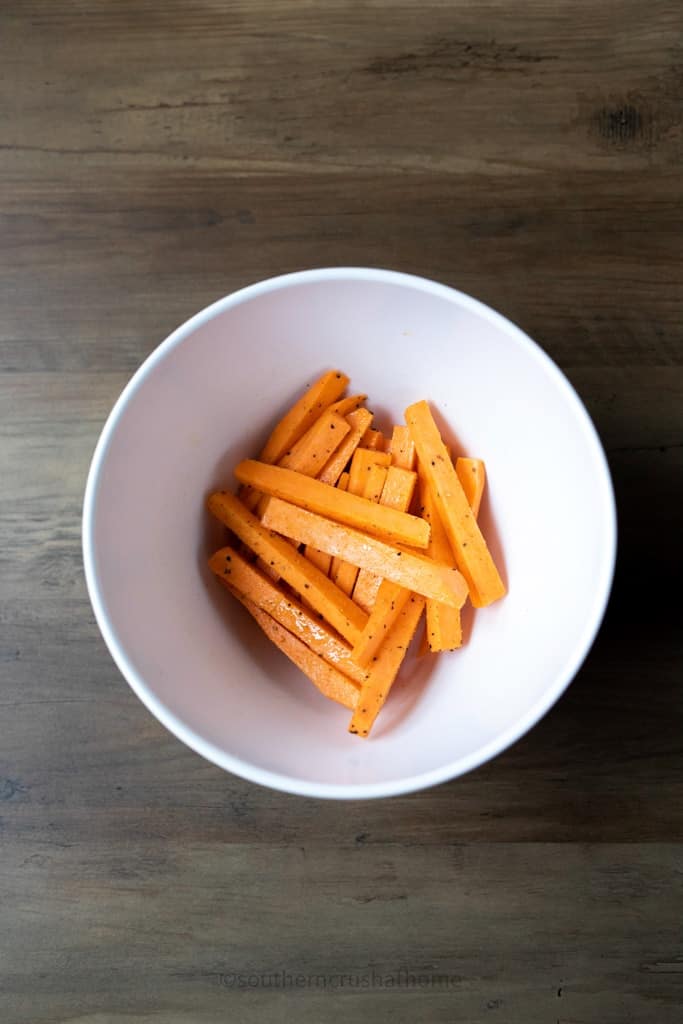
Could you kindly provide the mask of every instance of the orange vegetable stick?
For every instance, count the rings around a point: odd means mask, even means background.
[[[407,511],[411,504],[417,478],[416,473],[391,465],[386,475],[386,481],[380,499],[381,504],[403,511]],[[368,613],[372,610],[382,581],[381,577],[366,570],[360,570],[352,596],[355,602]]]
[[[358,447],[353,456],[350,467],[348,492],[357,495],[364,495],[366,478],[374,466],[381,466],[388,467],[390,463],[390,456],[385,453],[361,447]]]
[[[385,641],[411,595],[410,591],[385,578],[380,584],[377,595],[366,626],[359,640],[354,647],[352,653],[353,660],[360,666],[367,666]]]
[[[386,468],[376,462],[367,465],[367,472],[362,476],[358,476],[354,481],[354,466],[362,452],[359,448],[354,456],[348,488],[349,492],[354,483],[360,489],[354,493],[360,493],[364,497],[373,502],[379,502],[387,472]],[[358,567],[335,557],[332,561],[330,576],[345,593],[351,595],[359,572]],[[368,455],[375,455],[375,452],[369,452]]]
[[[436,505],[458,565],[468,584],[473,605],[483,607],[504,596],[506,591],[505,587],[472,512],[459,479],[452,464],[426,401],[421,401],[410,406],[406,411],[406,419],[415,443],[418,459],[433,493]]]
[[[415,446],[408,427],[403,425],[395,425],[393,430],[389,448],[392,459],[392,464],[398,467],[408,470],[414,470],[415,466],[416,458]]]
[[[358,685],[330,665],[263,611],[250,601],[244,600],[245,605],[266,635],[310,680],[323,695],[352,710],[357,706],[360,691]]]
[[[462,645],[462,631],[460,611],[439,603],[427,600],[426,636],[429,649],[433,652],[437,652],[456,649]],[[454,564],[454,559],[445,531],[428,486],[424,484],[421,488],[421,496],[423,504],[423,513],[430,523],[432,531],[429,554],[436,559]],[[481,460],[458,458],[456,465],[456,470],[475,518],[477,517],[485,483],[485,467]]]
[[[310,476],[315,476],[322,471],[323,467],[351,429],[350,425],[344,417],[329,410],[323,413],[291,449],[279,460],[278,465],[298,471]]]
[[[381,431],[372,428],[368,428],[363,436],[361,443],[362,447],[372,450],[384,451],[384,437]]]
[[[348,377],[338,371],[330,371],[322,376],[309,387],[278,423],[268,439],[260,455],[260,460],[267,463],[276,463],[303,435],[328,406],[340,398],[349,382]],[[240,488],[239,495],[243,503],[252,511],[259,503],[260,495],[251,488]]]
[[[309,558],[325,575],[329,575],[331,569],[333,558],[328,554],[320,551],[310,545],[306,545],[304,551],[305,557]],[[349,472],[343,472],[340,477],[337,486],[340,490],[347,491],[350,477]]]
[[[351,428],[346,419],[328,410],[322,414],[292,448],[279,460],[278,465],[295,470],[308,476],[314,477],[320,472],[332,453],[337,449]],[[262,494],[256,506],[256,515],[262,517],[269,498]]]
[[[458,607],[462,606],[467,596],[466,582],[457,570],[447,567],[411,550],[390,545],[374,537],[276,498],[269,503],[262,525],[300,543],[309,543],[324,551],[390,579],[406,588]]]
[[[303,435],[328,406],[339,399],[349,383],[349,378],[338,371],[331,371],[322,375],[298,400],[279,422],[274,429],[260,454],[260,461],[267,463],[276,463]]]
[[[460,610],[433,600],[428,600],[426,607],[427,639],[429,650],[435,652],[456,649],[462,645],[462,632]],[[436,560],[453,565],[455,560],[433,498],[433,494],[424,476],[420,476],[420,492],[423,514],[431,527],[431,536],[428,554]]]
[[[374,722],[386,699],[400,668],[416,630],[424,608],[424,598],[412,594],[408,600],[372,664],[367,681],[362,685],[358,702],[349,726],[349,731],[363,737],[367,737]]]
[[[414,548],[426,548],[429,541],[429,526],[423,519],[374,503],[363,497],[343,492],[326,484],[290,470],[268,465],[252,460],[245,460],[236,467],[235,474],[240,482],[246,484],[263,493],[289,501],[307,510],[328,516],[338,522],[363,529],[390,542],[402,543]]]
[[[312,615],[289,594],[285,594],[272,580],[247,561],[234,548],[226,547],[216,552],[209,560],[209,567],[242,603],[250,601],[296,636],[315,653],[359,684],[363,682],[366,674],[351,658],[351,649],[320,620]]]
[[[345,417],[351,426],[351,432],[344,440],[339,448],[330,459],[319,476],[320,481],[334,486],[358,446],[365,431],[372,421],[372,413],[362,407],[349,414]]]
[[[240,501],[236,496],[228,492],[216,492],[208,498],[208,507],[211,513],[227,526],[265,562],[299,593],[305,596],[309,604],[343,637],[352,644],[356,643],[367,621],[365,613],[329,579],[284,538],[273,535]]]
[[[329,411],[338,413],[340,415],[345,417],[350,413],[355,411],[360,408],[367,399],[367,395],[363,394],[358,394],[341,399],[330,406]]]
[[[483,461],[478,459],[458,457],[455,464],[455,469],[475,518],[478,517],[486,479],[485,465]]]

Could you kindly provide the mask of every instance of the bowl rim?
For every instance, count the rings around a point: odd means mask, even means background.
[[[129,380],[108,415],[96,445],[88,473],[83,503],[82,546],[86,585],[95,618],[112,659],[139,699],[172,734],[205,759],[246,780],[291,794],[319,798],[349,800],[379,798],[407,794],[455,779],[487,762],[520,739],[549,711],[573,680],[590,651],[603,620],[612,587],[617,549],[617,518],[614,491],[607,459],[596,429],[580,397],[560,368],[521,328],[483,302],[455,288],[415,275],[387,269],[351,266],[308,269],[266,279],[237,290],[208,305],[179,326],[148,355]],[[104,466],[113,436],[130,400],[162,359],[203,325],[230,308],[273,291],[310,283],[334,281],[374,282],[407,287],[444,298],[479,315],[503,331],[541,365],[563,391],[592,448],[605,482],[606,507],[602,510],[608,537],[596,576],[591,607],[580,638],[561,673],[534,704],[513,725],[474,752],[430,771],[384,782],[344,784],[314,782],[270,770],[230,754],[197,733],[164,704],[130,662],[107,615],[97,574],[94,538],[95,510]]]

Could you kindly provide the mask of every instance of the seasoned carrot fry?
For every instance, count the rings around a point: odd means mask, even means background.
[[[260,460],[265,463],[276,463],[303,435],[327,407],[339,399],[349,383],[349,378],[338,371],[331,371],[322,375],[298,400],[275,427],[261,453]]]
[[[309,558],[326,575],[330,575],[333,560],[331,555],[320,551],[307,544],[304,550],[305,556]],[[343,472],[339,478],[336,486],[340,490],[347,491],[351,475],[347,472]]]
[[[279,460],[278,465],[301,472],[308,476],[317,476],[331,456],[352,428],[344,417],[328,410],[319,417],[316,421],[291,449]]]
[[[474,517],[459,479],[452,464],[426,401],[421,401],[410,406],[406,411],[406,419],[415,444],[419,462],[426,476],[459,568],[467,581],[473,606],[483,607],[504,596],[505,587]]]
[[[322,414],[292,448],[283,456],[278,465],[288,468],[312,477],[316,476],[322,469],[328,459],[351,429],[346,419],[328,410]],[[261,518],[269,500],[268,496],[262,494],[256,506],[256,515]],[[250,490],[251,494],[258,493]]]
[[[234,548],[226,547],[216,552],[209,560],[209,566],[221,582],[225,584],[240,601],[250,601],[267,613],[291,633],[295,635],[313,651],[357,683],[363,683],[366,674],[351,658],[351,649],[318,618],[314,616],[289,594],[285,594],[279,586],[248,562]]]
[[[457,570],[447,567],[411,550],[390,545],[374,537],[281,500],[274,498],[269,504],[263,522],[264,526],[300,543],[309,543],[322,550],[389,579],[406,588],[458,607],[462,606],[467,596],[466,582]]]
[[[358,446],[365,431],[372,421],[372,413],[363,407],[345,416],[351,427],[351,431],[325,466],[319,475],[319,479],[323,482],[334,486]]]
[[[238,480],[265,494],[284,499],[310,511],[329,516],[338,522],[363,529],[389,542],[401,543],[416,548],[426,548],[429,541],[429,526],[425,521],[409,514],[371,502],[367,499],[350,493],[344,493],[326,484],[290,470],[268,465],[252,460],[245,460],[236,467],[235,474]]]
[[[411,504],[417,478],[416,473],[392,465],[387,472],[385,484],[380,499],[380,503],[401,511],[407,511]],[[375,602],[382,580],[380,576],[363,569],[359,572],[352,596],[355,602],[369,614]]]
[[[381,497],[381,504],[395,509],[399,511],[406,511],[410,506],[414,493],[417,480],[417,473],[393,465],[388,469],[385,485]]]
[[[272,618],[250,601],[245,600],[245,605],[266,635],[310,680],[323,695],[352,710],[357,706],[360,690],[358,685],[330,665]]]
[[[392,464],[398,467],[408,470],[414,470],[416,459],[415,445],[410,434],[409,428],[404,425],[395,425],[393,430],[389,448],[392,459]]]
[[[349,383],[349,379],[338,371],[330,371],[322,376],[309,387],[278,423],[268,439],[260,455],[260,460],[267,463],[277,463],[288,450],[298,441],[329,406],[340,398]],[[254,510],[259,502],[261,496],[251,488],[243,487],[239,491],[239,497],[249,510]]]
[[[340,415],[345,417],[350,413],[362,407],[368,396],[363,393],[343,398],[334,403],[329,407],[329,411],[338,413]]]
[[[368,679],[362,686],[357,704],[349,726],[349,731],[363,737],[367,737],[374,722],[385,701],[397,675],[418,625],[425,603],[423,598],[414,594],[409,597],[400,615],[372,663]]]
[[[353,456],[350,470],[348,492],[359,496],[364,494],[366,478],[374,466],[389,467],[391,459],[388,454],[358,446]]]
[[[354,647],[352,653],[353,660],[360,666],[367,666],[385,641],[394,624],[397,620],[412,592],[385,578],[380,584],[367,624],[359,640]]]
[[[273,535],[240,501],[237,497],[227,492],[216,492],[208,498],[208,507],[211,513],[227,526],[265,562],[299,593],[305,596],[310,605],[343,637],[352,644],[356,643],[367,621],[367,615],[329,579],[284,538]]]
[[[486,476],[485,465],[483,461],[478,459],[458,457],[455,464],[455,469],[475,518],[478,517],[481,502],[485,486]]]
[[[348,488],[350,492],[353,486],[359,489],[353,493],[359,493],[364,497],[373,502],[377,502],[381,495],[387,472],[386,468],[378,463],[369,462],[363,469],[360,474],[354,474],[354,468],[357,462],[365,461],[359,458],[363,453],[359,448],[354,456]],[[358,567],[335,557],[332,561],[330,576],[339,587],[347,594],[351,595],[359,572]],[[367,455],[376,455],[373,451]]]
[[[429,650],[433,652],[456,649],[462,645],[462,632],[460,610],[430,599],[426,606],[427,635]],[[425,477],[420,475],[420,493],[423,515],[432,528],[428,554],[436,560],[450,565],[455,565],[455,559],[434,501],[433,494]]]
[[[372,428],[368,428],[363,436],[361,442],[361,446],[367,449],[373,450],[384,451],[384,436],[381,431]]]

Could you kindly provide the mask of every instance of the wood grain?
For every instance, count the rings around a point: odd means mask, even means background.
[[[683,487],[683,12],[677,0],[640,2],[415,0],[246,0],[238,1],[24,0],[0,7],[0,1014],[3,1024],[120,1024],[312,1021],[523,1021],[529,1024],[674,1024],[683,1014],[683,703],[680,624],[674,602],[652,597],[678,591],[682,558],[680,512]],[[102,422],[129,375],[168,332],[203,305],[243,284],[287,270],[331,264],[381,265],[421,273],[472,292],[521,324],[563,368],[589,407],[607,449],[619,504],[620,550],[615,589],[604,627],[580,675],[560,703],[531,733],[492,763],[448,786],[389,801],[340,805],[275,794],[218,771],[172,739],[137,701],[110,661],[92,618],[81,573],[80,514],[85,475]]]

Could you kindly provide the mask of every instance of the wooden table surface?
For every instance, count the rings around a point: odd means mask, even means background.
[[[681,578],[683,238],[683,8],[678,0],[364,1],[7,0],[0,7],[0,561],[0,1020],[5,1024],[175,1024],[463,1021],[532,1024],[672,1024],[683,1019],[683,711],[680,621],[673,600]],[[562,367],[587,404],[607,449],[619,504],[620,552],[614,593],[602,633],[572,688],[540,725],[494,762],[451,784],[400,799],[347,805],[283,796],[225,774],[182,746],[140,704],[113,665],[97,630],[85,592],[80,551],[80,513],[86,470],[104,418],[131,373],[170,330],[207,303],[247,283],[292,269],[335,264],[379,265],[421,273],[473,293],[522,325]]]

